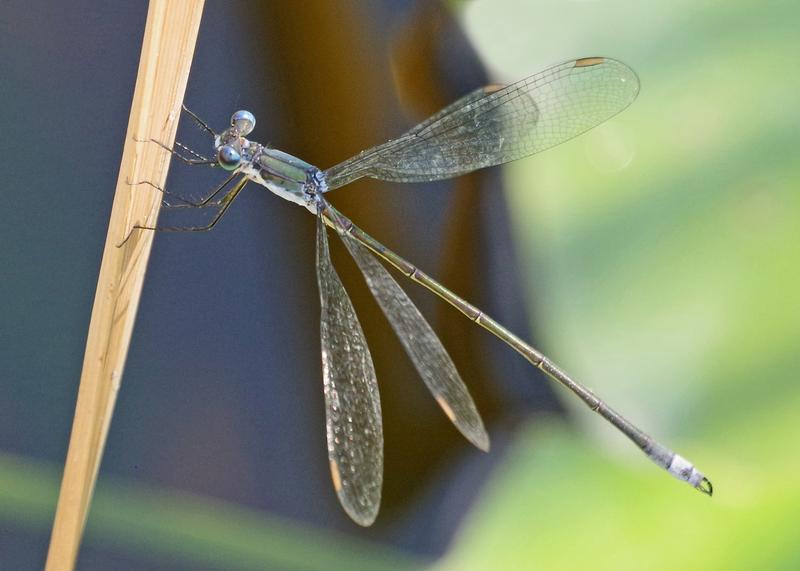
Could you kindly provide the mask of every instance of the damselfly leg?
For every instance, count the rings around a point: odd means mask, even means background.
[[[178,194],[163,188],[149,181],[141,181],[134,183],[130,183],[132,186],[144,184],[154,188],[166,196],[174,197],[182,202],[182,204],[173,204],[162,201],[162,207],[174,209],[187,208],[199,208],[220,206],[225,199],[224,195],[222,199],[212,202],[210,202],[236,178],[237,174],[233,173],[219,185],[212,190],[209,194],[197,201],[190,200]]]
[[[151,142],[156,144],[186,164],[191,166],[200,165],[205,165],[213,167],[217,166],[217,161],[203,156],[185,145],[176,141],[175,145],[184,151],[189,153],[196,158],[189,158],[173,148],[154,138],[148,139],[137,139],[133,139],[138,142]]]
[[[208,133],[213,137],[217,137],[217,133],[203,120],[196,114],[190,110],[184,105],[182,105],[182,111],[188,114],[195,124]]]
[[[154,226],[134,225],[132,229],[146,230],[164,232],[202,232],[211,230],[219,221],[249,180],[245,177],[241,177],[237,182],[219,201],[199,207],[199,208],[212,207],[219,208],[209,223],[203,225],[191,226]],[[185,205],[190,207],[193,205]],[[128,238],[126,237],[124,243]]]
[[[166,201],[162,202],[163,208],[173,210],[190,208],[215,210],[213,217],[206,223],[198,225],[174,226],[151,226],[143,224],[136,224],[132,226],[131,231],[119,245],[123,245],[127,241],[134,230],[144,230],[168,232],[202,232],[211,230],[220,220],[245,185],[248,179],[241,176],[231,188],[230,185],[241,173],[231,173],[227,178],[198,200],[186,198],[168,190],[150,181],[129,182],[130,186],[146,185],[156,189],[164,195],[178,199],[182,204],[174,204]],[[220,165],[217,160],[206,157],[182,143],[176,141],[175,146],[171,147],[156,139],[134,139],[139,142],[152,142],[173,155],[186,164],[192,166],[201,165],[215,167]],[[184,105],[181,110],[189,115],[193,122],[210,135],[217,137],[216,132],[204,121]],[[222,193],[222,198],[213,200]]]

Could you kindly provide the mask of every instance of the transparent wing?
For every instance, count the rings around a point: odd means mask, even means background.
[[[326,416],[327,445],[332,479],[341,504],[350,517],[359,525],[369,526],[377,515],[380,503],[383,469],[383,437],[379,395],[374,368],[364,335],[351,302],[331,262],[326,231],[322,218],[317,216],[317,270],[321,304],[321,347]]]
[[[520,159],[560,144],[594,127],[625,109],[638,96],[639,82],[634,71],[621,62],[608,58],[592,57],[569,61],[512,84],[504,86],[491,85],[470,93],[396,139],[365,151],[329,169],[325,172],[329,189],[337,188],[362,177],[401,182],[429,181],[457,176],[478,169]]]
[[[359,243],[347,234],[339,234],[364,275],[368,285],[424,382],[438,403],[453,423],[468,440],[481,450],[489,451],[489,439],[478,411],[452,360],[431,327],[408,296],[386,269]]]

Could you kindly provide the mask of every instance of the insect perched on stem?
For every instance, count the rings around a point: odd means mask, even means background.
[[[489,449],[489,439],[479,414],[452,361],[429,324],[376,256],[458,309],[477,324],[496,336],[551,378],[565,387],[629,438],[658,466],[710,496],[713,485],[689,461],[658,443],[544,356],[489,316],[368,235],[329,203],[327,193],[362,177],[399,182],[419,182],[449,178],[532,155],[573,138],[624,110],[636,97],[640,86],[635,72],[619,61],[598,56],[568,61],[517,82],[503,86],[493,85],[475,90],[393,140],[367,150],[327,170],[321,170],[293,156],[246,139],[256,124],[252,113],[240,110],[232,115],[230,127],[218,134],[189,110],[183,109],[214,138],[215,157],[211,160],[177,143],[178,150],[166,148],[185,163],[218,166],[232,174],[202,200],[173,206],[212,209],[214,216],[206,226],[162,228],[138,225],[133,228],[172,231],[209,231],[221,218],[249,180],[258,183],[280,197],[305,207],[317,218],[317,273],[321,304],[321,343],[328,455],[333,482],[341,504],[355,522],[367,526],[376,519],[380,502],[383,471],[383,439],[378,387],[370,353],[354,308],[330,260],[326,226],[335,230],[365,276],[367,284],[435,400],[462,434],[482,451]]]

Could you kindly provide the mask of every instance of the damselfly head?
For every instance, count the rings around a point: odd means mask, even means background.
[[[253,129],[255,125],[255,116],[250,112],[243,109],[234,113],[231,118],[231,126],[216,137],[214,146],[218,163],[224,170],[234,171],[239,167],[247,150],[252,144],[245,138]],[[244,160],[248,160],[245,155]]]

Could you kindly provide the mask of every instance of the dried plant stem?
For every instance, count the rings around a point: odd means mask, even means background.
[[[140,63],[123,154],[89,329],[74,419],[46,565],[46,571],[69,570],[74,568],[123,371],[154,233],[136,231],[120,246],[136,223],[154,224],[162,198],[157,191],[144,185],[132,187],[129,182],[147,180],[163,186],[167,173],[170,155],[156,145],[139,141],[153,138],[171,145],[174,138],[181,104],[185,90],[202,12],[204,0],[151,0],[148,13]]]

